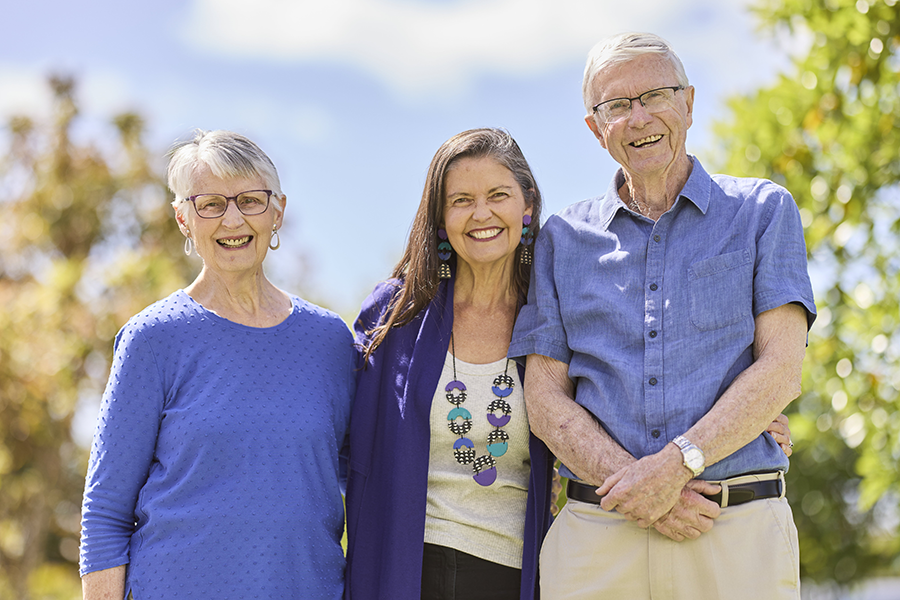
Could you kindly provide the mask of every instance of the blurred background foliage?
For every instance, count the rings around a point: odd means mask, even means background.
[[[841,584],[868,577],[900,574],[900,336],[898,332],[900,285],[900,14],[895,0],[764,0],[755,6],[764,30],[805,49],[795,55],[793,69],[772,86],[729,101],[730,117],[717,125],[719,170],[730,174],[769,178],[789,188],[801,210],[819,314],[810,336],[804,372],[804,394],[790,406],[791,426],[796,448],[788,478],[788,494],[800,532],[802,576],[808,580]]]
[[[74,145],[69,135],[77,113],[72,80],[55,76],[49,82],[55,102],[53,122],[36,123],[24,116],[10,121],[11,143],[0,158],[0,201],[4,216],[0,224],[0,493],[0,599],[59,598],[81,597],[77,570],[80,510],[87,450],[73,441],[73,420],[85,404],[95,407],[106,380],[114,334],[132,314],[188,282],[194,269],[179,250],[183,239],[173,223],[164,184],[159,177],[164,165],[152,163],[141,141],[142,120],[134,114],[118,115],[110,124],[109,148]]]
[[[801,210],[820,315],[809,337],[803,396],[791,405],[791,427],[797,445],[789,475],[789,495],[800,532],[802,576],[804,580],[841,586],[870,577],[900,574],[900,341],[896,332],[900,314],[900,18],[895,0],[764,0],[755,5],[763,29],[796,50],[793,69],[768,88],[729,101],[729,117],[718,124],[719,147],[710,153],[715,171],[772,179],[791,190]],[[179,251],[183,240],[173,222],[164,183],[161,153],[143,147],[141,117],[130,113],[114,117],[105,147],[74,144],[69,135],[77,115],[72,81],[58,76],[49,80],[56,107],[52,123],[36,123],[23,115],[8,122],[11,142],[0,157],[0,307],[0,599],[80,598],[77,569],[80,502],[87,451],[73,440],[73,422],[86,405],[94,407],[106,381],[114,334],[128,318],[153,301],[190,282],[196,270]]]

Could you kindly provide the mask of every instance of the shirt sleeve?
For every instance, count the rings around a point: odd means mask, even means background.
[[[157,361],[149,344],[138,327],[128,324],[117,335],[113,361],[108,382],[103,396],[93,441],[83,497],[80,575],[129,563],[129,544],[136,525],[136,506],[140,491],[145,483],[153,460],[165,395]]]
[[[767,191],[765,201],[767,207],[766,218],[762,221],[758,240],[754,279],[753,313],[755,318],[761,313],[789,303],[798,303],[806,309],[809,328],[815,319],[816,311],[808,270],[807,254],[802,225],[797,205],[788,191],[774,184],[770,184],[772,189]]]
[[[554,273],[555,255],[555,243],[569,230],[564,221],[557,216],[551,216],[540,232],[536,245],[527,303],[521,309],[517,318],[508,355],[523,365],[528,354],[540,354],[568,364],[573,354],[569,348],[561,311],[559,294]]]

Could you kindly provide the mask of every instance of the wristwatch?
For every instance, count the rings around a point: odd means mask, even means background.
[[[683,456],[683,464],[693,473],[694,477],[698,476],[705,470],[705,456],[701,449],[692,443],[683,436],[679,435],[672,440],[680,450]]]

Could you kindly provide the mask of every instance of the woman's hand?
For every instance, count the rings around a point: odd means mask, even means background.
[[[780,414],[768,427],[766,431],[772,436],[782,449],[786,456],[791,457],[793,444],[791,440],[789,424],[789,418],[784,414]]]

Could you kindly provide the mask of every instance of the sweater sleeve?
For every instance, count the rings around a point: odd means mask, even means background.
[[[130,322],[117,334],[112,367],[102,400],[93,441],[83,497],[80,575],[129,563],[129,545],[135,528],[137,504],[140,491],[146,481],[154,456],[165,394],[156,358],[140,327]]]

